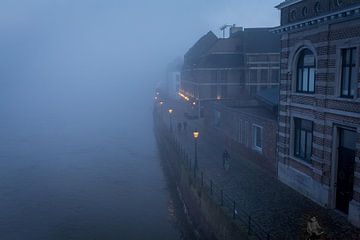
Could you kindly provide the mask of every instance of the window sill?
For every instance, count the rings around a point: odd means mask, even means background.
[[[317,95],[314,93],[306,93],[296,92],[292,92],[292,95],[295,96],[303,96],[310,97],[314,97]]]
[[[254,145],[252,149],[255,151],[257,151],[257,152],[262,154],[262,148],[260,148],[255,146]]]
[[[310,168],[314,168],[313,167],[311,163],[311,161],[308,161],[300,158],[293,155],[291,155],[290,158],[295,161]]]
[[[331,100],[341,101],[348,102],[360,102],[360,98],[350,98],[338,96],[327,96],[326,99]]]

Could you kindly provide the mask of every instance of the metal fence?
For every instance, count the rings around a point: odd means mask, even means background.
[[[274,239],[278,239],[277,238],[264,229],[245,209],[241,208],[240,204],[233,199],[230,195],[225,192],[225,190],[208,176],[200,169],[195,170],[194,162],[192,158],[187,152],[185,148],[182,146],[180,141],[176,139],[176,135],[171,131],[165,127],[165,133],[168,137],[168,141],[172,144],[180,158],[181,159],[179,163],[183,168],[187,170],[187,173],[192,180],[194,186],[200,190],[208,196],[214,203],[219,205],[223,209],[225,213],[235,221],[235,220],[244,227],[247,228],[247,234],[251,236],[260,240],[266,239],[267,240]]]

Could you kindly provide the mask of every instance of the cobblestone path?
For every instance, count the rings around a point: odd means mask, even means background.
[[[204,125],[198,120],[189,120],[185,119],[180,107],[177,107],[172,118],[172,124],[174,128],[174,134],[182,146],[192,159],[194,155],[194,141],[192,137],[192,131],[196,129],[200,131],[200,136],[198,144],[198,162],[200,171],[203,171],[205,176],[213,180],[214,184],[218,185],[229,196],[236,201],[237,207],[242,209],[252,216],[253,220],[278,239],[306,239],[306,224],[308,219],[313,215],[317,217],[321,226],[325,229],[326,235],[325,239],[360,239],[360,230],[353,227],[347,220],[345,216],[334,210],[329,210],[322,207],[300,194],[279,181],[265,169],[248,159],[240,159],[242,158],[231,159],[229,171],[225,171],[222,164],[222,154],[224,150],[224,142],[221,138],[208,135]],[[178,122],[182,122],[187,120],[188,126],[186,133],[183,129],[180,133],[176,127]],[[168,124],[170,123],[168,114],[164,112],[164,122]]]

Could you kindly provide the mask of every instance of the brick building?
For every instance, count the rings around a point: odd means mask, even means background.
[[[222,135],[225,139],[227,148],[232,155],[236,155],[242,158],[254,161],[259,164],[264,166],[273,173],[276,174],[276,150],[277,140],[276,136],[277,132],[277,118],[279,95],[279,89],[276,87],[259,91],[256,96],[238,101],[229,101],[215,102],[205,109],[205,116],[204,121],[208,129],[214,130],[216,134]]]
[[[328,208],[337,209],[348,215],[349,221],[360,228],[360,77],[359,73],[360,47],[360,0],[287,0],[276,7],[281,11],[281,25],[273,30],[281,35],[281,66],[278,149],[278,176],[280,180],[323,206]]]
[[[219,38],[211,32],[202,37],[184,56],[184,64],[182,72],[182,79],[180,93],[183,98],[192,104],[197,106],[199,113],[207,103],[216,100],[225,100],[238,99],[249,93],[255,95],[257,91],[270,87],[278,85],[280,68],[280,40],[279,36],[270,32],[268,28],[251,28],[245,29],[238,27],[231,27],[229,38]],[[262,39],[266,39],[265,43]]]

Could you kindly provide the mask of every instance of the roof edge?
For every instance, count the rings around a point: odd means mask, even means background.
[[[284,8],[292,5],[302,1],[303,0],[285,0],[285,1],[281,3],[274,7],[280,10]]]

